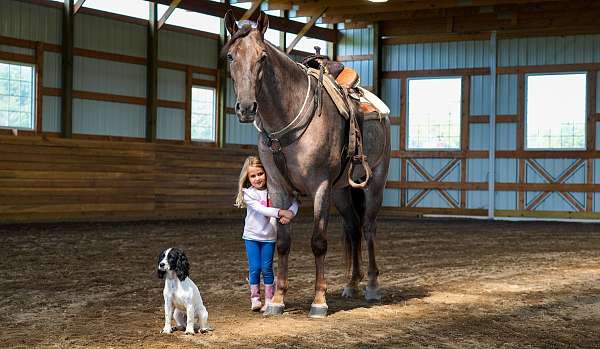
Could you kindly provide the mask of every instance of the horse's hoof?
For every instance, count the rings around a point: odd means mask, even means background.
[[[378,302],[380,301],[382,297],[378,287],[376,288],[371,288],[367,286],[365,290],[365,298],[367,302]]]
[[[344,288],[341,295],[342,297],[347,299],[351,299],[356,297],[358,293],[358,291],[356,288],[350,287],[344,287]]]
[[[309,317],[314,318],[325,318],[327,315],[328,307],[325,303],[325,305],[318,305],[312,304],[311,307],[309,314]]]
[[[267,307],[263,314],[265,316],[278,316],[283,315],[284,311],[284,304],[276,304],[270,303]]]

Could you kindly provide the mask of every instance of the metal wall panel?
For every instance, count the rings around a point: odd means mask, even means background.
[[[438,191],[431,191],[420,200],[414,207],[433,208],[451,208],[450,204],[440,195]],[[408,190],[408,201],[417,194],[421,191],[418,190]],[[450,195],[450,190],[449,193]]]
[[[43,96],[43,103],[42,132],[61,132],[61,97],[51,96]]]
[[[391,158],[390,161],[388,173],[388,180],[393,181],[398,181],[400,180],[401,172],[401,162],[399,158]]]
[[[495,172],[496,182],[507,183],[517,183],[518,175],[518,159],[502,158],[496,158]]]
[[[40,41],[55,44],[60,44],[62,36],[62,13],[60,9],[27,3],[22,1],[8,0],[2,0],[0,3],[0,35],[17,38],[35,41]]]
[[[495,208],[498,210],[517,210],[517,193],[509,191],[495,191]]]
[[[382,79],[381,86],[381,90],[380,97],[382,101],[386,103],[386,104],[390,110],[390,116],[399,117],[400,115],[400,99],[401,87],[399,79]]]
[[[172,62],[216,69],[218,60],[218,41],[213,39],[206,38],[184,33],[175,32],[167,30],[162,30],[159,32],[158,49],[158,56],[160,60]]]
[[[398,189],[384,189],[383,204],[383,206],[388,207],[399,207],[400,205],[400,190]]]
[[[503,74],[497,76],[496,113],[500,115],[517,115],[517,75],[513,74]],[[489,115],[490,111],[490,75],[478,75],[472,76],[471,83],[470,115]]]
[[[146,110],[145,106],[109,102],[86,100],[74,99],[73,104],[73,133],[91,134],[134,137],[145,137],[146,123]]]
[[[488,182],[488,159],[467,159],[467,182]]]
[[[344,29],[340,30],[341,38],[338,42],[338,55],[342,56],[359,55],[367,55],[373,53],[373,27],[357,29]]]
[[[469,125],[470,132],[469,130],[469,150],[476,151],[485,150],[489,149],[489,124],[473,123]]]
[[[488,209],[488,191],[467,191],[467,208],[472,209]]]
[[[112,19],[79,13],[75,18],[75,24],[74,47],[133,56],[146,57],[147,27],[136,24],[120,21]]]
[[[592,35],[561,36],[551,37],[526,38],[506,39],[498,41],[498,65],[503,66],[567,64],[600,62],[600,34]]]
[[[186,72],[168,69],[158,68],[158,98],[166,100],[185,102],[186,76]]]
[[[398,125],[392,125],[390,126],[391,140],[391,149],[392,151],[399,150],[400,148],[400,126]]]
[[[236,96],[233,84],[233,80],[231,78],[227,78],[227,82],[226,101],[226,107],[230,108],[234,108],[236,101]]]
[[[417,70],[440,69],[470,68],[485,67],[488,65],[489,46],[489,41],[462,41],[458,42],[428,43],[414,44],[384,45],[383,50],[383,61],[382,63],[383,71],[398,71]]]
[[[79,57],[74,57],[73,78],[73,86],[74,90],[78,90],[138,97],[146,97],[146,68],[145,66],[84,57]]]
[[[7,45],[0,45],[0,52],[5,52],[19,54],[27,55],[31,56],[35,55],[35,50],[33,49],[18,47]]]
[[[433,177],[445,166],[453,159],[422,158],[424,159],[415,159],[416,162],[421,165],[428,174]],[[455,165],[453,169],[440,181],[445,182],[455,182],[460,181],[460,165]],[[407,179],[410,181],[426,181],[411,165],[407,165]]]
[[[157,139],[184,140],[185,126],[185,114],[184,110],[179,109],[165,108],[159,107],[157,111]]]
[[[226,143],[231,144],[243,144],[258,145],[258,132],[251,123],[240,123],[235,115],[227,114],[226,125],[227,125],[226,136]]]
[[[62,55],[57,53],[51,52],[44,52],[44,65],[43,73],[44,77],[43,84],[44,87],[61,88],[62,86]]]

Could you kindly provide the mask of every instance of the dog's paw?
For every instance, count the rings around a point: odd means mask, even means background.
[[[205,328],[200,328],[199,332],[203,334],[206,334],[214,330],[213,329],[213,328],[209,326]]]
[[[191,329],[186,328],[185,333],[187,335],[194,335],[195,333],[194,329],[193,328]]]
[[[170,326],[165,326],[161,331],[161,333],[168,334],[172,333],[173,331],[172,327]]]

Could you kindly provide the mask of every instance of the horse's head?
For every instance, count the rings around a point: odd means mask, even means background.
[[[234,88],[236,95],[235,111],[240,123],[253,122],[258,111],[257,94],[261,83],[263,68],[267,58],[266,47],[264,40],[264,34],[268,27],[268,16],[261,11],[256,23],[248,21],[240,21],[239,27],[230,9],[225,16],[225,21],[226,27],[231,35],[229,42],[223,47],[223,53],[227,58],[230,63],[230,71],[234,84]]]

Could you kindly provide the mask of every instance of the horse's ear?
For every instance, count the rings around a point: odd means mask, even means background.
[[[267,15],[262,11],[260,11],[257,21],[257,29],[262,32],[263,36],[266,31],[269,25],[269,22],[268,15]]]
[[[225,16],[224,21],[225,19],[225,25],[229,33],[232,35],[239,29],[237,25],[236,20],[231,9],[230,9],[226,12]]]

